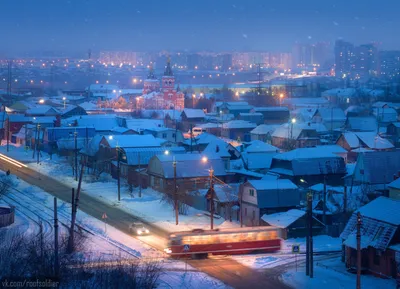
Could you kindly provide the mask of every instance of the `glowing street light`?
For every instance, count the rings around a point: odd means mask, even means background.
[[[207,163],[208,162],[208,158],[205,156],[203,156],[201,160],[203,163]]]
[[[296,118],[292,118],[291,122],[292,124],[296,123],[297,119],[296,121]]]
[[[39,102],[40,104],[44,104],[45,100],[44,99],[40,99]]]
[[[164,153],[165,155],[169,155],[169,151],[167,149]]]
[[[64,102],[64,110],[66,107],[66,97],[65,96],[62,98]]]
[[[109,137],[109,140],[113,140],[113,136],[111,134]]]

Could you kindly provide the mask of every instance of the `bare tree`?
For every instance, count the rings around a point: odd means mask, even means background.
[[[2,175],[1,177],[0,175],[0,199],[10,191],[10,189],[14,187],[15,185],[15,183],[10,176],[6,175]]]

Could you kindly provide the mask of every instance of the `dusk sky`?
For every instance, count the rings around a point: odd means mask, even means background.
[[[69,52],[108,50],[256,50],[289,51],[294,42],[336,41],[339,37],[357,44],[374,41],[381,42],[381,49],[400,49],[400,39],[398,35],[400,0],[369,1],[365,0],[334,0],[330,1],[312,0],[299,1],[295,0],[173,0],[41,0],[1,0],[0,4],[2,33],[0,51],[8,53],[52,50]]]

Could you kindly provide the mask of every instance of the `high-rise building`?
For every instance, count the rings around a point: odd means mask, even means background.
[[[378,72],[381,77],[391,79],[395,78],[400,77],[400,51],[380,51],[379,54],[379,70]]]
[[[224,54],[220,56],[222,57],[222,63],[221,67],[223,71],[227,71],[231,68],[233,63],[232,60],[232,54]]]
[[[357,79],[361,78],[365,78],[371,76],[376,76],[378,69],[378,52],[377,48],[375,44],[364,44],[354,48],[354,56],[352,76]]]
[[[341,40],[337,40],[335,44],[334,52],[335,56],[335,73],[336,77],[344,77],[348,75],[352,72],[353,68],[354,52],[354,46],[352,43]]]
[[[201,58],[199,54],[191,54],[187,55],[187,66],[189,70],[191,70],[198,69],[200,65],[200,60]]]

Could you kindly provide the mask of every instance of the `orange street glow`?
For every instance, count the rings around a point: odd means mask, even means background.
[[[0,159],[1,159],[16,166],[20,168],[22,167],[26,167],[28,166],[24,164],[13,159],[6,156],[7,155],[0,154]]]

